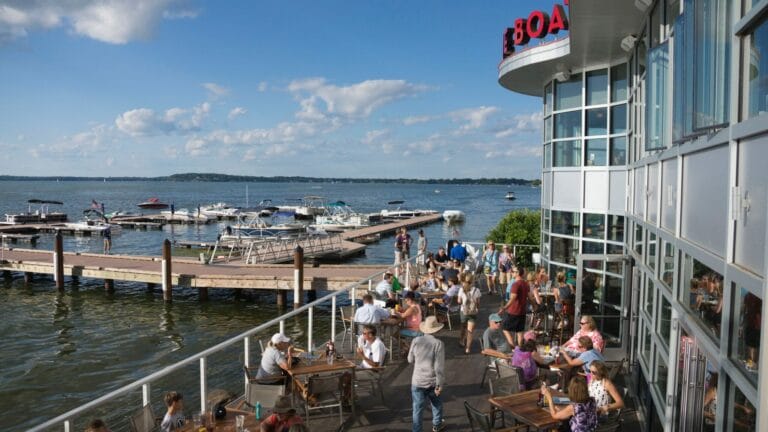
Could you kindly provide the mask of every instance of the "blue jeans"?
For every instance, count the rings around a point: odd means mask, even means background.
[[[425,402],[428,397],[431,404],[432,410],[432,422],[433,426],[439,426],[442,422],[443,405],[438,395],[435,394],[435,387],[423,388],[412,386],[413,412],[413,432],[422,432],[422,416]]]

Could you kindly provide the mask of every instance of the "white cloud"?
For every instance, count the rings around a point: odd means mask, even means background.
[[[264,92],[268,90],[268,83],[265,81],[260,81],[257,87],[257,91],[260,92]]]
[[[208,92],[209,98],[216,99],[226,96],[230,93],[230,90],[227,88],[215,83],[210,82],[208,83],[203,83],[202,85]]]
[[[424,123],[435,120],[439,118],[439,116],[410,116],[403,119],[402,122],[404,125],[408,126],[421,123]]]
[[[324,102],[327,113],[352,118],[368,117],[376,109],[392,101],[406,97],[413,96],[426,90],[425,86],[412,84],[402,80],[368,80],[355,84],[341,87],[327,83],[324,78],[308,78],[291,82],[288,87],[289,91],[298,97],[310,96],[301,101],[305,111],[310,109],[305,104],[314,106],[320,99]]]
[[[464,109],[452,112],[448,114],[453,120],[455,122],[463,123],[460,127],[457,133],[466,133],[470,131],[482,128],[491,116],[499,111],[497,107],[489,106],[480,106],[482,107]]]
[[[501,123],[495,134],[495,138],[504,138],[521,133],[532,133],[540,131],[541,129],[544,114],[538,111],[527,114],[517,114]]]
[[[107,157],[105,161],[105,165],[108,167],[113,167],[115,161],[114,157]]]
[[[49,1],[43,0],[12,0],[0,6],[0,42],[6,42],[18,38],[27,36],[30,31],[45,30],[66,26],[71,32],[104,42],[115,44],[124,44],[134,40],[149,39],[161,19],[192,18],[198,14],[185,6],[188,0],[134,0],[130,1],[116,0]]]
[[[195,156],[201,156],[205,155],[209,153],[208,142],[200,138],[194,137],[187,141],[185,148],[188,155]]]
[[[116,118],[115,123],[119,130],[132,136],[148,136],[174,133],[185,134],[190,132],[199,131],[205,118],[209,115],[211,107],[207,101],[190,109],[176,108],[171,108],[162,113],[157,113],[153,110],[148,108],[141,108],[127,111],[121,114]]]
[[[237,117],[241,116],[247,113],[246,109],[242,107],[236,107],[231,110],[230,111],[227,118],[231,120]]]
[[[102,124],[98,124],[85,131],[70,136],[66,136],[46,148],[55,152],[63,152],[76,153],[81,155],[85,155],[91,152],[101,149],[106,142],[110,140],[113,130],[110,126]]]
[[[365,144],[369,145],[383,138],[388,138],[390,133],[389,134],[389,130],[384,129],[382,130],[376,130],[368,131],[365,136],[361,141]]]

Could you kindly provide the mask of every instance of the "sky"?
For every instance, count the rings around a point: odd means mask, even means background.
[[[541,99],[509,92],[497,83],[504,29],[536,9],[551,10],[552,1],[367,0],[361,1],[45,0],[0,0],[0,174],[39,176],[159,176],[188,172],[211,172],[237,175],[402,178],[512,177],[533,179],[541,176]]]

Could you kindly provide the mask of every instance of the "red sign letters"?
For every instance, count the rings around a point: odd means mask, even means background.
[[[568,30],[569,26],[567,16],[562,5],[554,5],[551,16],[540,10],[536,10],[532,12],[526,20],[522,18],[515,20],[514,27],[505,29],[503,40],[503,57],[505,58],[514,53],[515,47],[527,44],[531,38],[543,38],[549,34],[556,34],[561,30]],[[568,0],[564,2],[568,5]]]

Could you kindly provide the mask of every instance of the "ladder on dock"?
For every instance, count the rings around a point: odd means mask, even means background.
[[[295,249],[300,245],[304,251],[304,256],[308,258],[340,253],[343,249],[342,239],[340,235],[333,235],[323,236],[309,235],[292,238],[274,238],[245,241],[217,241],[213,249],[209,263],[213,263],[217,256],[217,252],[227,250],[225,261],[229,262],[234,260],[241,259],[247,264],[269,264],[289,262],[293,260]]]

